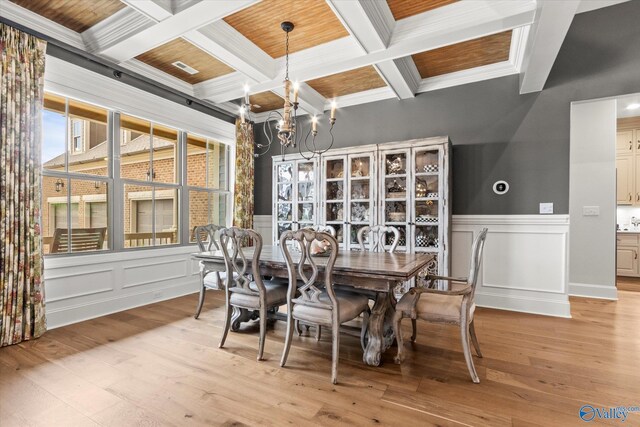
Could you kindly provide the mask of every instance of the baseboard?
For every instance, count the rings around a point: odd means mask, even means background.
[[[475,301],[478,307],[520,312],[532,314],[567,318],[571,318],[570,305],[569,301],[563,300],[554,301],[547,299],[536,299],[528,296],[525,298],[476,292]]]
[[[121,295],[116,297],[108,298],[64,307],[57,309],[46,309],[47,327],[49,330],[107,315],[145,305],[175,298],[197,292],[196,288],[193,281],[189,281],[181,284],[147,290],[136,294]],[[194,313],[196,308],[194,304]]]
[[[611,286],[594,284],[574,283],[569,283],[569,295],[573,296],[613,300],[618,300],[617,289],[615,286]]]

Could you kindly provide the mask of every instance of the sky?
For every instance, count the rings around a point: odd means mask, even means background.
[[[65,134],[66,122],[64,116],[58,113],[46,110],[43,110],[43,134],[42,157],[42,164],[65,152]]]

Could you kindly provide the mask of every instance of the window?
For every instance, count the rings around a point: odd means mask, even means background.
[[[83,150],[83,137],[84,131],[83,124],[81,120],[76,119],[71,121],[72,125],[72,147],[74,153],[81,153]]]
[[[42,156],[43,192],[43,232],[46,254],[79,252],[186,244],[193,241],[191,231],[194,226],[210,223],[228,225],[231,200],[229,189],[229,149],[225,144],[134,116],[108,111],[104,108],[48,93],[45,97]],[[54,244],[56,237],[66,244]],[[103,236],[94,242],[94,236]]]
[[[42,230],[45,254],[96,251],[110,248],[108,226],[108,190],[112,183],[108,166],[109,151],[107,138],[108,118],[109,114],[106,109],[46,93],[44,105],[43,122],[42,166],[43,210]],[[61,245],[62,240],[71,244]]]
[[[187,135],[187,179],[189,195],[189,218],[190,242],[196,241],[193,231],[196,226],[203,225],[210,223],[225,225],[228,220],[228,211],[227,207],[230,203],[230,197],[228,177],[228,160],[229,155],[227,146],[219,142],[192,134]]]

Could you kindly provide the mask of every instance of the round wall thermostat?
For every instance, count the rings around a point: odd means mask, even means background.
[[[509,188],[509,184],[505,181],[503,180],[499,180],[501,181],[496,181],[493,186],[493,190],[496,194],[501,195],[502,195],[508,192]]]

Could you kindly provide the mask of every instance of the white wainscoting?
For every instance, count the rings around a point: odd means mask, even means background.
[[[46,290],[45,294],[47,323],[50,329],[143,305],[192,293],[199,290],[199,272],[198,263],[190,259],[189,253],[197,252],[197,246],[183,246],[179,247],[89,255],[62,257],[46,257],[44,275]]]
[[[477,233],[485,227],[489,228],[476,296],[477,306],[561,317],[571,317],[568,295],[568,247],[569,215],[453,215],[452,219],[451,262],[452,276],[464,277],[468,275],[471,244]],[[265,242],[269,242],[272,232],[271,215],[255,215],[254,220],[254,228],[263,235]]]
[[[454,215],[452,219],[452,275],[466,277],[468,273],[471,243],[479,231],[486,226],[489,230],[485,246],[484,256],[476,293],[477,306],[562,317],[571,317],[568,295],[568,245],[569,215]]]

